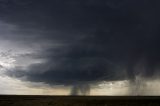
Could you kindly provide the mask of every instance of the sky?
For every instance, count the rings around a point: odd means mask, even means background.
[[[159,29],[160,21],[159,8],[160,1],[158,0],[150,1],[152,0],[104,0],[102,1],[96,0],[21,0],[0,0],[0,80],[0,94],[22,94],[29,95],[33,94],[38,95],[160,95],[160,84],[159,80],[160,74],[160,35]]]

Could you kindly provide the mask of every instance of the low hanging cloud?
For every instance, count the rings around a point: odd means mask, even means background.
[[[6,27],[9,31],[1,31],[0,37],[11,42],[10,44],[22,45],[23,49],[17,46],[15,46],[23,51],[27,48],[31,48],[26,52],[15,56],[16,63],[15,67],[8,71],[6,71],[6,75],[27,81],[38,82],[43,82],[52,85],[58,84],[65,85],[74,85],[71,95],[78,92],[77,87],[81,86],[83,88],[79,90],[84,93],[83,89],[89,89],[89,84],[101,81],[130,80],[134,80],[137,75],[141,75],[146,78],[153,78],[155,74],[159,73],[159,67],[160,60],[159,56],[160,52],[159,47],[160,46],[159,39],[159,19],[157,13],[159,10],[158,4],[160,4],[158,0],[152,1],[147,0],[146,2],[137,0],[133,1],[121,0],[106,0],[102,1],[90,0],[54,0],[40,1],[30,0],[12,0],[7,2],[2,0],[0,3],[3,7],[0,8],[1,23],[2,22],[11,27]],[[39,60],[40,62],[32,62],[28,60],[34,61]]]

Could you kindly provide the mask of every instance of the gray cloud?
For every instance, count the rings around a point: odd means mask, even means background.
[[[34,0],[24,0],[22,1],[18,0],[8,1],[8,3],[1,1],[0,4],[6,7],[4,8],[0,8],[1,13],[0,14],[2,21],[16,26],[16,30],[12,30],[12,35],[5,36],[1,35],[1,38],[8,39],[13,42],[20,42],[19,44],[27,45],[29,47],[38,50],[33,54],[27,54],[19,55],[21,59],[19,60],[27,61],[23,57],[24,55],[35,59],[44,59],[45,61],[41,63],[34,63],[30,65],[25,69],[16,66],[12,71],[7,71],[8,75],[24,80],[36,82],[44,82],[52,85],[56,84],[69,85],[74,85],[72,93],[76,92],[77,87],[81,85],[81,90],[86,87],[82,87],[81,83],[86,84],[88,90],[88,83],[105,80],[109,81],[126,79],[130,80],[134,80],[136,75],[140,74],[144,77],[148,78],[152,78],[157,71],[160,60],[159,56],[160,52],[159,47],[160,46],[159,39],[159,16],[157,13],[159,10],[159,0],[151,1],[140,1],[136,0],[131,2],[126,0],[106,0],[102,1],[90,0],[49,0],[45,1],[39,0],[38,2]],[[135,70],[136,66],[139,68]],[[18,64],[22,64],[19,61]],[[144,67],[144,70],[140,70]],[[76,85],[78,82],[80,85]]]

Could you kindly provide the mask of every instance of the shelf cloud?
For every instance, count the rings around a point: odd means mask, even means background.
[[[10,48],[15,55],[12,57],[15,59],[14,66],[5,72],[6,75],[26,81],[37,82],[43,82],[52,85],[72,85],[74,86],[71,94],[75,94],[77,89],[81,88],[80,91],[85,93],[84,89],[89,90],[89,84],[95,83],[101,81],[113,81],[128,80],[132,82],[136,79],[136,75],[146,79],[151,79],[159,76],[160,50],[159,24],[160,22],[158,13],[160,9],[158,5],[160,2],[157,0],[152,1],[146,0],[139,1],[139,0],[130,1],[126,0],[104,0],[102,1],[92,0],[38,0],[40,1],[33,0],[0,0],[0,37],[4,43],[1,44],[7,46],[2,48],[6,50]]]

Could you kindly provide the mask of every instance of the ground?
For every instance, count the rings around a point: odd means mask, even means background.
[[[99,96],[100,97],[96,96],[12,96],[6,95],[4,96],[0,96],[0,106],[160,106],[160,103],[158,102],[160,99],[160,97],[149,97],[135,96],[129,97],[125,96],[121,97],[111,96],[110,97],[104,96],[105,97]]]

